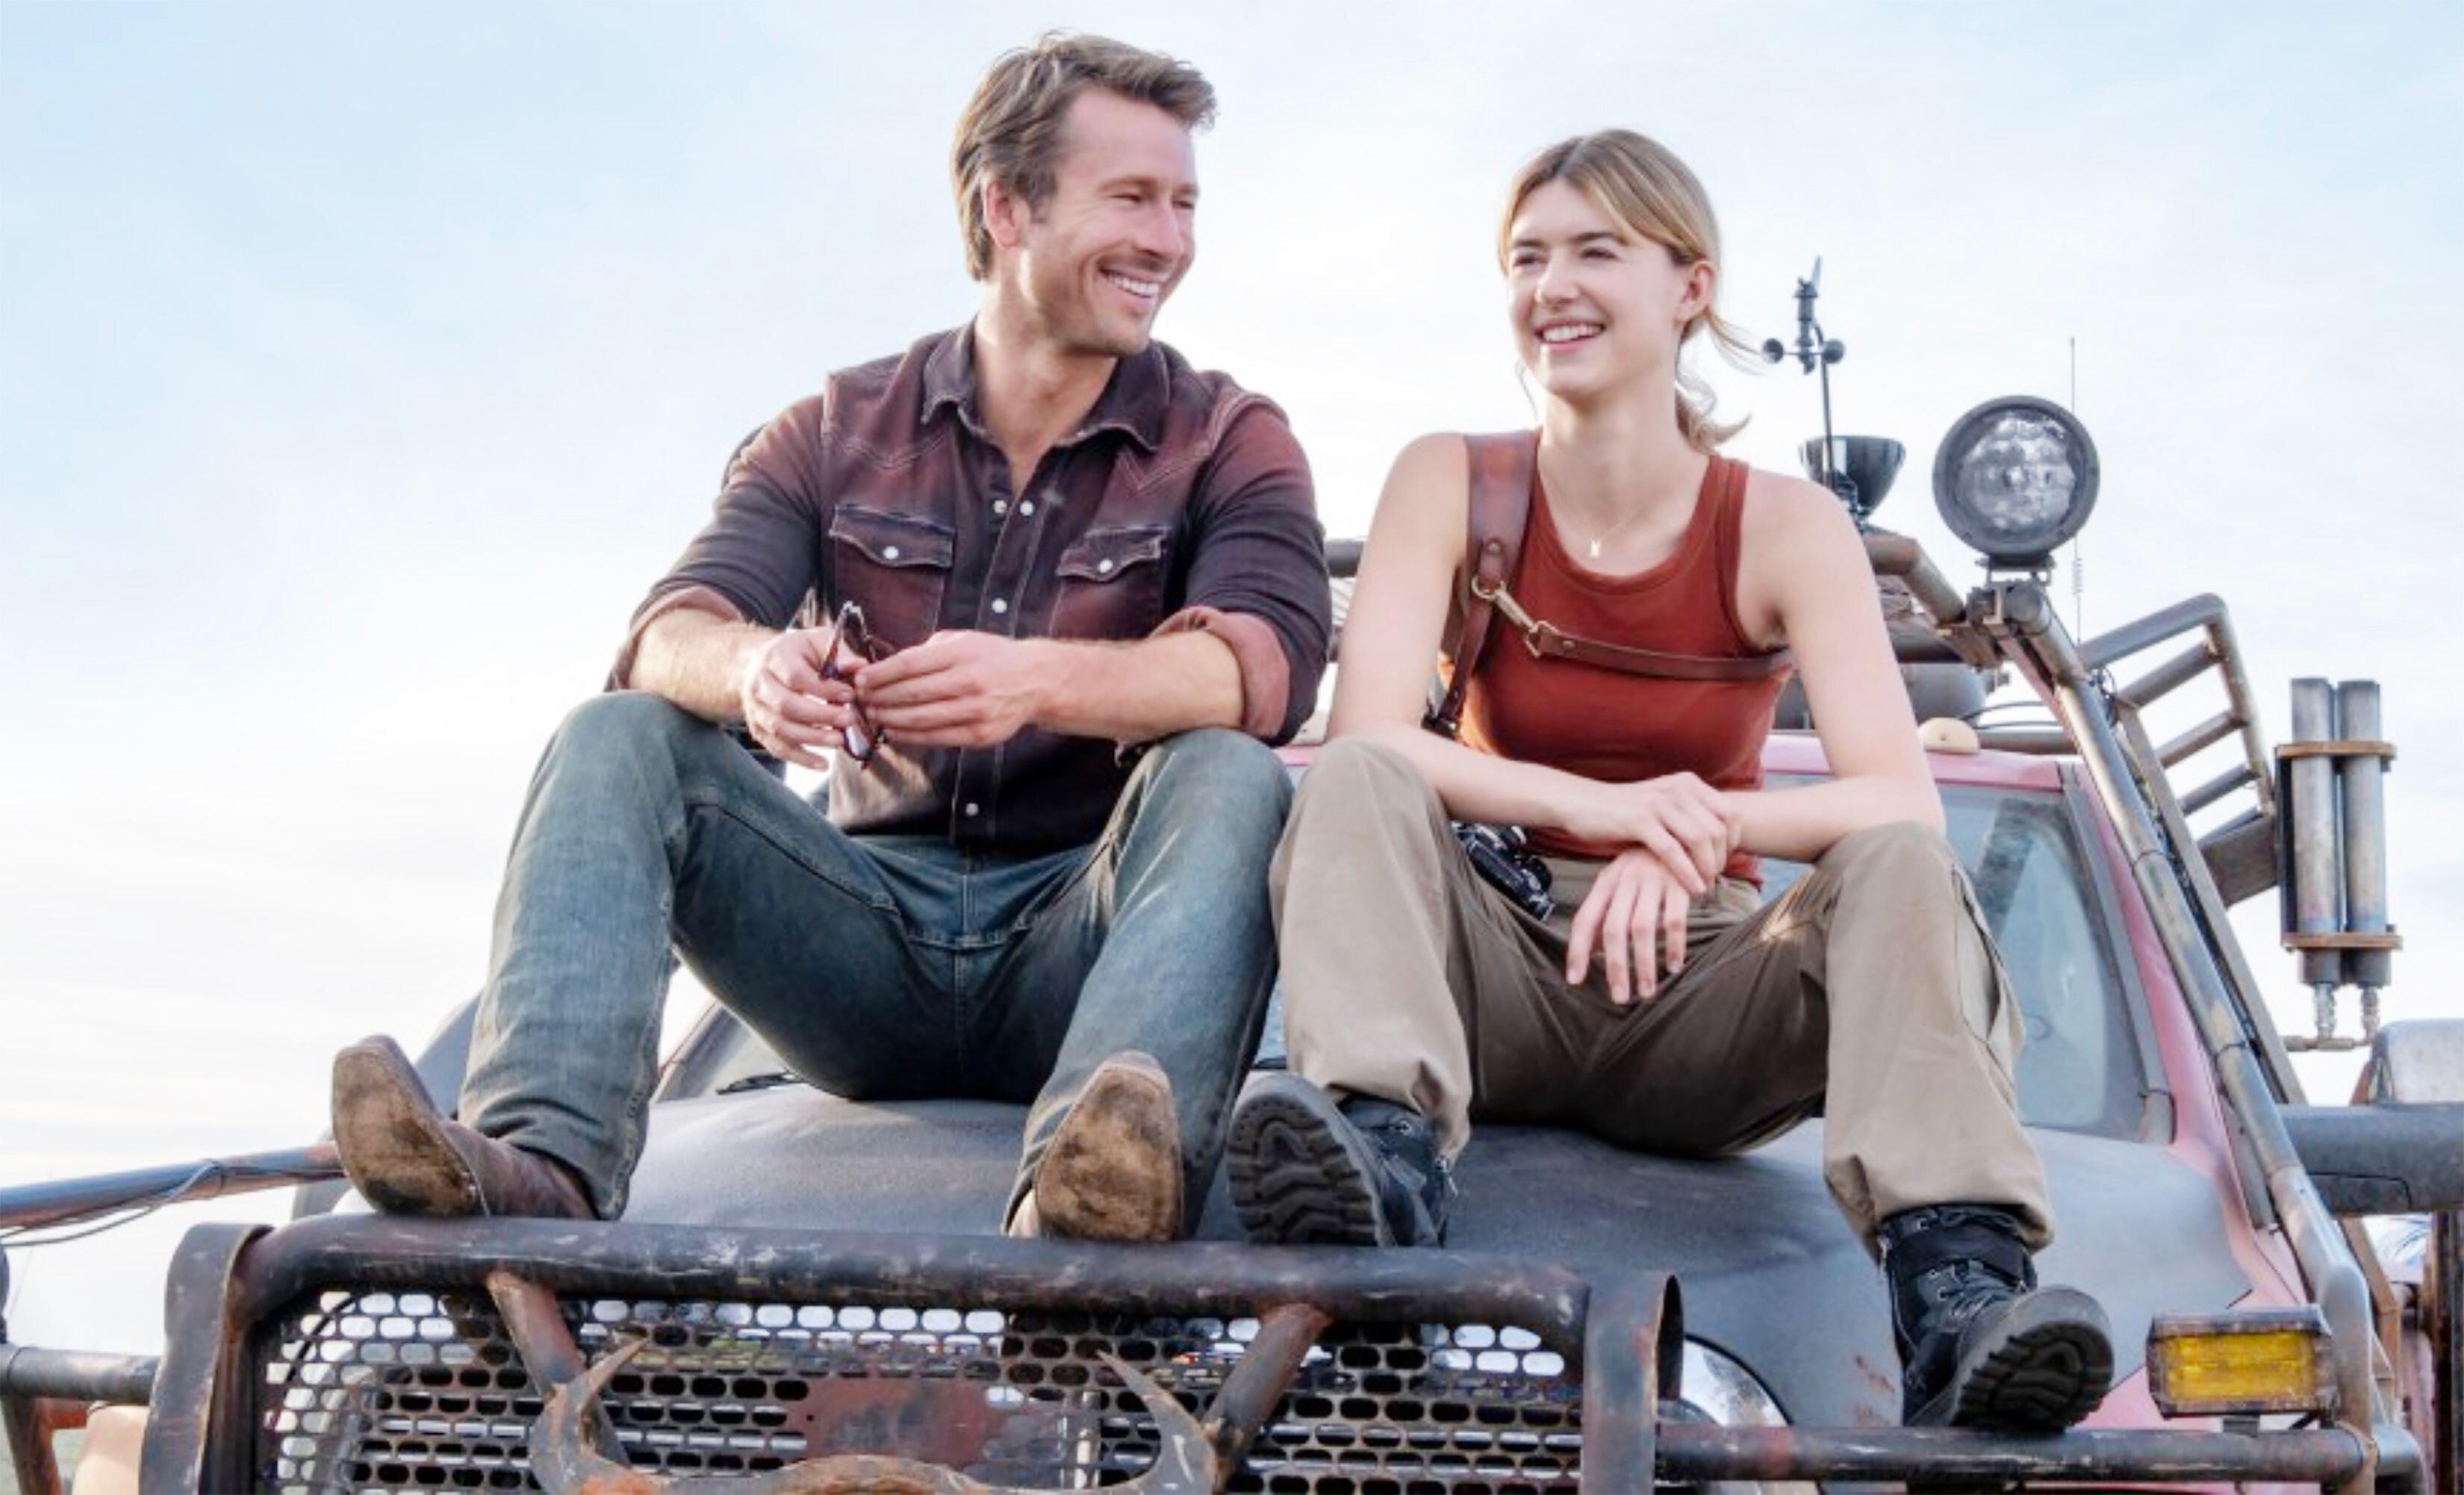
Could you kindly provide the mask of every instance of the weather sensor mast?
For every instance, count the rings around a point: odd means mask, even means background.
[[[1766,362],[1776,364],[1793,356],[1805,373],[1819,375],[1823,416],[1823,436],[1804,442],[1798,451],[1808,475],[1832,490],[1848,506],[1860,531],[1870,528],[1870,517],[1887,492],[1904,457],[1904,447],[1893,439],[1865,436],[1835,436],[1828,368],[1845,358],[1845,344],[1825,335],[1815,313],[1822,265],[1818,255],[1809,275],[1797,281],[1795,294],[1798,335],[1793,347],[1776,339],[1766,340],[1761,350]]]

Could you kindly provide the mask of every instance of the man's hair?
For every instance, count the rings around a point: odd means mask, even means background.
[[[1190,130],[1201,129],[1214,121],[1216,101],[1213,88],[1191,64],[1100,36],[1053,31],[1039,37],[1032,46],[1003,54],[985,75],[959,119],[954,138],[951,167],[970,276],[980,281],[990,275],[994,245],[984,215],[984,185],[996,179],[1039,210],[1054,191],[1069,105],[1086,90],[1099,89],[1162,109]]]

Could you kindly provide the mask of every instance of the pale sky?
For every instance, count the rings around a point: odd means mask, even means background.
[[[1417,432],[1524,424],[1490,248],[1499,192],[1519,159],[1567,133],[1621,123],[1665,140],[1708,185],[1726,228],[1725,310],[1757,336],[1793,336],[1792,284],[1821,254],[1839,429],[1906,441],[1909,467],[1880,518],[1923,537],[1954,579],[1975,574],[1930,509],[1933,446],[1963,409],[2005,392],[2065,398],[2070,339],[2105,483],[2085,544],[2087,632],[2210,589],[2229,599],[2276,738],[2292,675],[2380,678],[2402,758],[2391,781],[2394,913],[2407,937],[2390,1015],[2464,1014],[2464,715],[2448,621],[2464,219],[2464,21],[2453,6],[1499,5],[1478,6],[81,6],[0,3],[0,1184],[309,1141],[320,1129],[331,1050],[374,1030],[416,1042],[481,978],[495,882],[532,763],[560,715],[595,688],[632,605],[703,519],[720,462],[738,437],[839,366],[893,351],[970,312],[944,171],[950,123],[985,62],[1046,25],[1098,29],[1196,60],[1222,94],[1221,123],[1200,142],[1199,264],[1161,320],[1166,340],[1283,403],[1311,455],[1330,531],[1359,534],[1391,454]],[[12,1338],[143,1350],[156,1335],[163,1252],[206,1208],[13,1262]],[[1727,411],[1754,417],[1732,451],[1783,471],[1820,417],[1812,380],[1708,365]],[[2263,898],[2242,923],[2289,1026],[2308,1022]]]

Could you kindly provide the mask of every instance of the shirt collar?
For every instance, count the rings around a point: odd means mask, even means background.
[[[1160,447],[1170,393],[1170,371],[1162,344],[1152,340],[1140,353],[1119,360],[1102,394],[1075,432],[1061,444],[1067,447],[1104,430],[1121,431],[1151,453]],[[954,410],[972,432],[988,440],[980,415],[972,322],[944,335],[927,356],[923,370],[924,414],[929,421],[946,408]]]

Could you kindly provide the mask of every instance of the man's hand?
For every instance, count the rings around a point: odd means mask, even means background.
[[[747,662],[738,689],[740,715],[754,741],[782,760],[821,771],[829,768],[825,755],[831,746],[846,745],[856,751],[867,751],[847,736],[862,729],[853,706],[854,691],[845,679],[825,677],[834,654],[840,672],[852,673],[864,661],[839,646],[831,627],[781,631]]]
[[[1596,784],[1570,818],[1566,828],[1583,841],[1637,846],[1654,853],[1692,897],[1704,897],[1740,844],[1743,822],[1727,797],[1688,772],[1638,782]]]
[[[1003,743],[1035,722],[1050,687],[1051,652],[1033,640],[1022,640],[976,631],[942,631],[880,662],[867,665],[854,676],[857,700],[884,733],[904,744],[979,748]]]
[[[1604,958],[1609,997],[1619,1006],[1638,997],[1646,1001],[1657,995],[1659,971],[1663,960],[1671,978],[1683,969],[1687,915],[1693,901],[1686,889],[1659,854],[1636,848],[1617,855],[1600,870],[1572,923],[1565,978],[1576,986],[1586,979],[1595,945]]]

